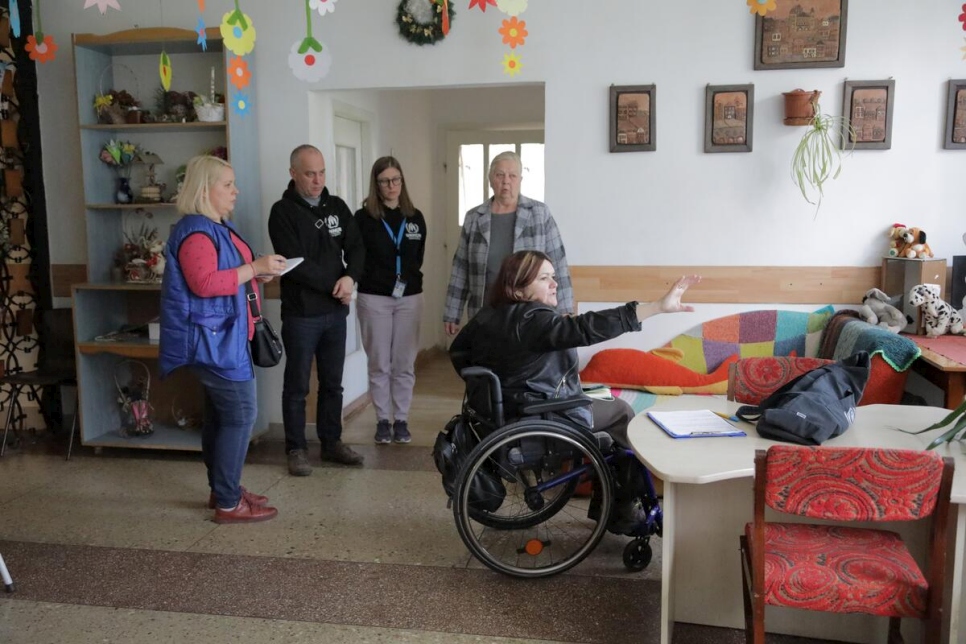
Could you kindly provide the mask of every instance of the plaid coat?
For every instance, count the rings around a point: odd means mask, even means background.
[[[485,289],[486,269],[491,219],[491,201],[487,202],[467,212],[462,229],[459,244],[454,256],[443,318],[444,322],[460,323],[465,305],[468,318],[472,318],[482,307]],[[563,243],[556,224],[546,204],[520,195],[518,204],[514,235],[513,250],[540,250],[548,255],[556,271],[558,310],[563,313],[574,313],[574,306],[572,285]]]

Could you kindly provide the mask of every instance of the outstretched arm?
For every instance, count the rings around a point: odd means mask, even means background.
[[[694,308],[681,302],[682,297],[689,287],[700,282],[702,278],[696,274],[682,277],[676,281],[665,295],[658,301],[637,304],[636,312],[639,322],[649,317],[662,313],[691,312]]]

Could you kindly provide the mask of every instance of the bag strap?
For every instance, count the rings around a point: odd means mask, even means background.
[[[253,288],[251,284],[251,280],[245,281],[246,296],[253,319],[253,320],[258,321],[261,317],[259,308],[257,302],[257,296],[254,292]]]

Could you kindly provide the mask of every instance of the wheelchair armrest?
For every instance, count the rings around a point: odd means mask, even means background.
[[[523,415],[540,415],[546,413],[563,411],[593,404],[593,399],[586,396],[581,395],[572,397],[566,398],[529,402],[522,407],[521,411]]]

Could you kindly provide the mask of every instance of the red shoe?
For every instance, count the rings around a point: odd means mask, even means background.
[[[242,496],[248,499],[251,504],[257,506],[266,506],[269,500],[267,496],[257,494],[249,492],[244,486],[240,486]],[[208,506],[209,509],[214,509],[217,507],[215,497],[212,492],[209,497]]]
[[[219,524],[242,523],[248,523],[266,521],[275,518],[279,512],[274,507],[253,505],[247,498],[243,496],[240,501],[238,506],[232,510],[215,509],[214,522]]]

